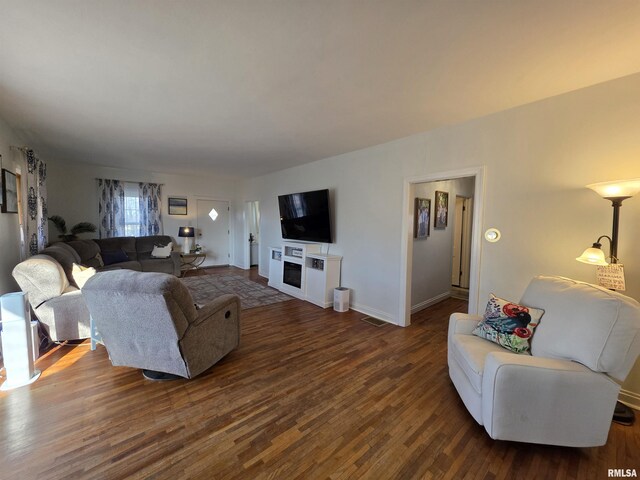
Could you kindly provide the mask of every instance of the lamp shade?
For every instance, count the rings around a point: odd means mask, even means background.
[[[192,227],[188,226],[186,227],[179,227],[179,231],[178,236],[181,237],[194,237],[195,235],[195,229]]]
[[[600,265],[604,266],[608,265],[605,259],[605,255],[603,251],[598,247],[595,246],[588,248],[583,252],[581,256],[577,257],[576,260],[583,263],[594,265]]]
[[[629,198],[640,192],[640,178],[625,180],[605,182],[596,183],[585,186],[591,189],[606,199],[622,199]]]

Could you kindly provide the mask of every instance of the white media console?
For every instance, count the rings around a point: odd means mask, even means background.
[[[321,244],[311,244],[291,242],[286,242],[281,246],[270,248],[269,279],[268,285],[294,297],[305,300],[327,309],[333,305],[333,292],[335,288],[340,286],[340,272],[342,256],[321,254]]]

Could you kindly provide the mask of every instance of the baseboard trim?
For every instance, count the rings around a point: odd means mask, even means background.
[[[640,410],[640,394],[623,389],[621,389],[619,396],[619,401],[624,404],[636,410]]]
[[[417,304],[411,307],[411,313],[413,314],[427,308],[448,298],[451,297],[451,292],[448,291],[424,301]]]

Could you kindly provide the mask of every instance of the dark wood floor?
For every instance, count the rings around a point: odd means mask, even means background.
[[[446,332],[449,313],[466,309],[464,301],[449,299],[414,316],[412,326],[403,328],[387,325],[378,328],[361,321],[363,315],[353,311],[341,314],[296,300],[243,311],[241,346],[196,380],[156,383],[144,380],[138,370],[111,366],[103,346],[93,353],[87,346],[58,347],[37,361],[43,376],[31,386],[0,393],[0,477],[4,479],[111,479],[130,478],[179,479],[326,479],[516,478],[605,479],[609,468],[640,468],[640,426],[612,426],[607,445],[601,448],[573,449],[495,441],[467,413],[448,378],[446,362]],[[222,272],[236,269],[213,269]]]

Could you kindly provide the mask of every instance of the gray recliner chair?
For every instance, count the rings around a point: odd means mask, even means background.
[[[113,365],[140,368],[148,378],[159,379],[152,373],[159,372],[170,375],[161,379],[173,376],[193,378],[206,370],[239,345],[240,333],[240,301],[237,295],[224,295],[199,309],[195,307],[192,297],[186,286],[177,277],[168,274],[118,270],[98,273],[88,280],[82,289],[82,294]]]

